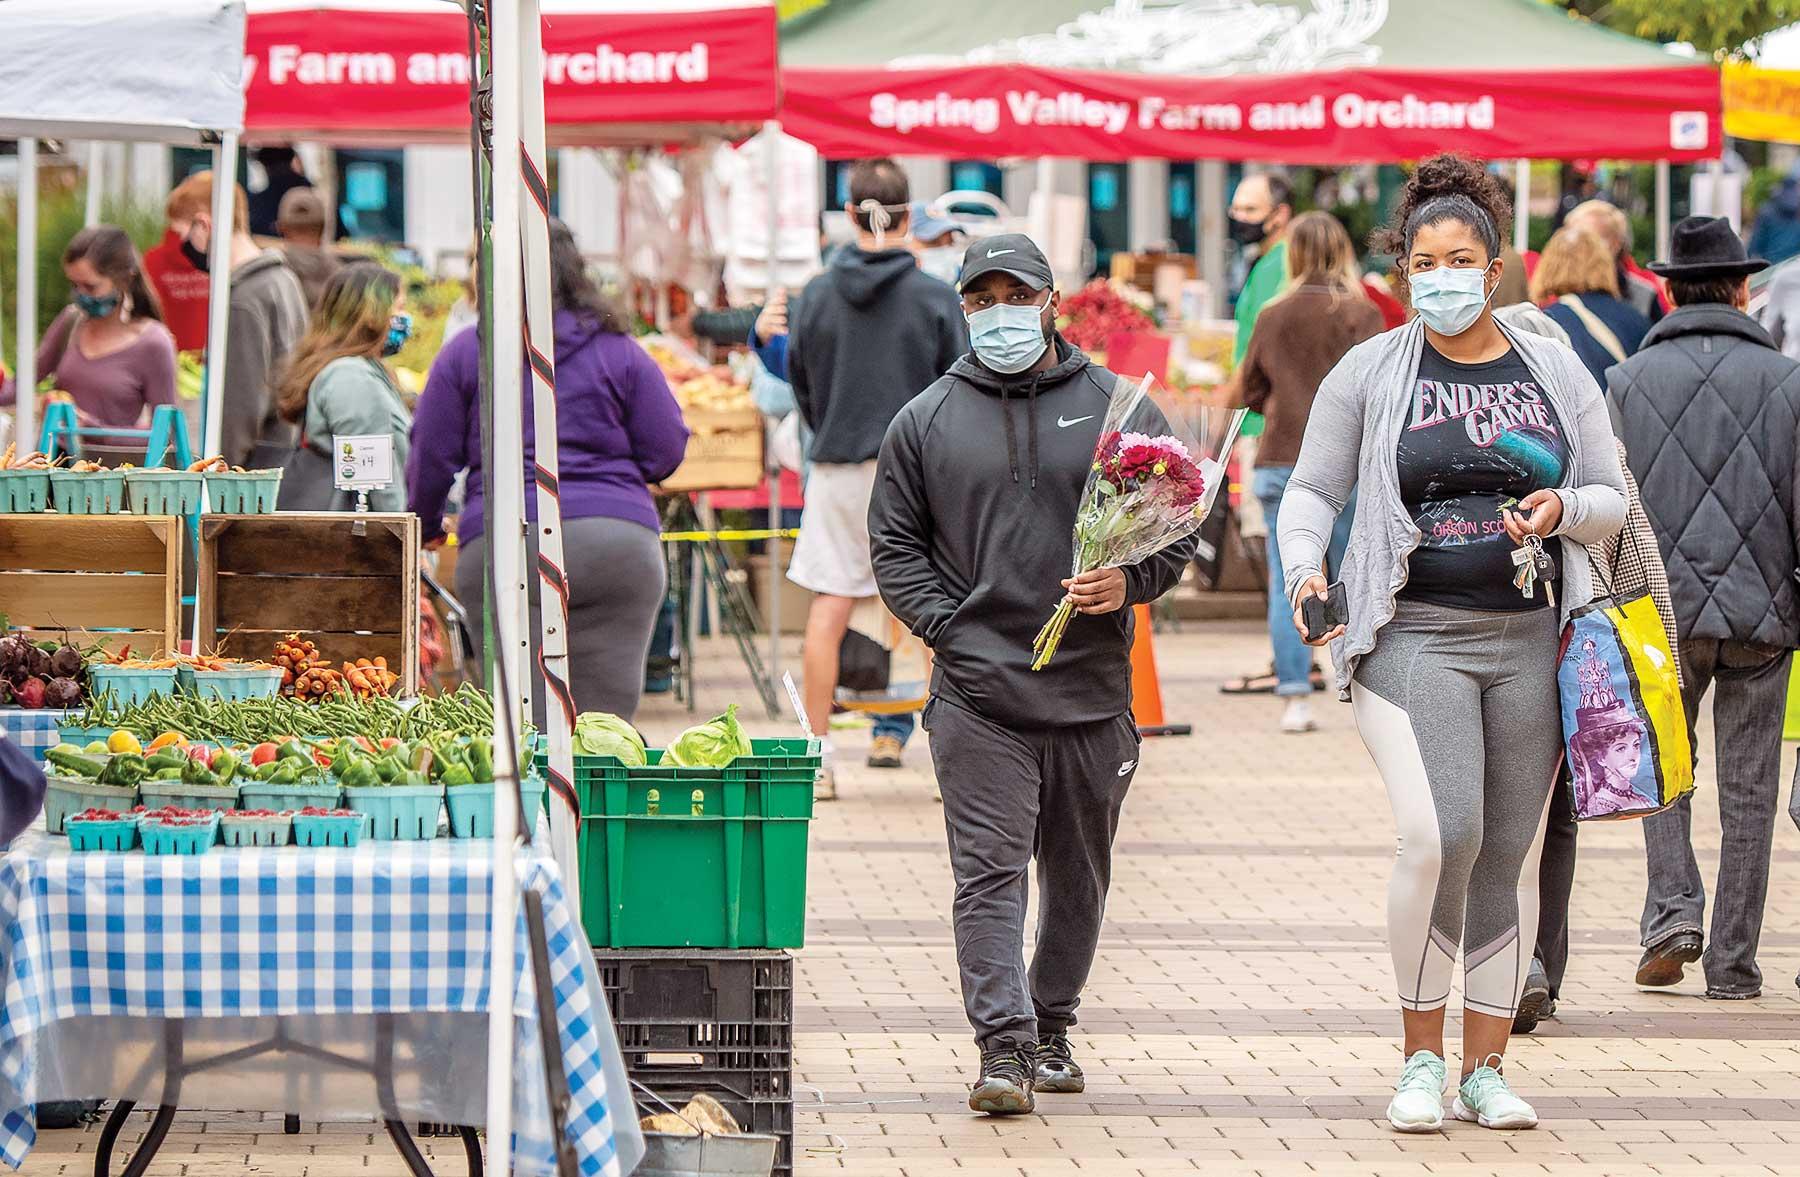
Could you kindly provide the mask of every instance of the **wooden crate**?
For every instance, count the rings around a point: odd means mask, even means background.
[[[760,485],[764,472],[764,428],[761,415],[753,408],[729,410],[689,410],[684,414],[690,433],[683,463],[660,487],[670,493],[736,489],[751,489]]]
[[[277,513],[251,516],[204,515],[201,520],[198,571],[199,625],[202,644],[234,657],[269,659],[276,639],[294,631],[313,641],[332,666],[361,657],[385,657],[405,696],[417,693],[420,583],[419,519],[411,514]]]
[[[174,649],[180,640],[182,567],[184,547],[183,520],[170,516],[44,514],[0,514],[0,615],[38,640],[60,637],[65,629],[78,646],[99,643],[114,649],[130,644],[134,652],[146,654]]]

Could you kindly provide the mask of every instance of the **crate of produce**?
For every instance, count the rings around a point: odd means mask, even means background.
[[[495,786],[492,782],[447,787],[445,791],[445,804],[451,836],[458,838],[491,838],[493,834],[493,810]],[[524,826],[523,833],[529,838],[537,825],[544,798],[545,784],[541,778],[532,777],[523,782]]]
[[[137,847],[139,832],[137,819],[127,814],[109,810],[95,809],[72,815],[66,820],[66,831],[72,849],[77,852],[100,851],[124,852]]]
[[[113,515],[124,510],[124,472],[116,470],[80,471],[54,468],[49,474],[52,504],[58,513],[66,515]]]
[[[376,841],[429,840],[438,836],[444,789],[442,785],[375,785],[343,788],[345,807],[368,816],[370,836]]]
[[[282,475],[281,469],[240,472],[209,472],[204,476],[210,511],[222,515],[266,515],[274,512]]]
[[[611,947],[797,948],[803,946],[809,823],[812,815],[812,781],[818,765],[817,742],[805,740],[752,740],[753,753],[719,770],[666,765],[662,750],[647,749],[645,766],[629,767],[612,757],[575,757],[575,783],[581,806],[582,917],[592,945]]]
[[[680,493],[708,490],[751,489],[760,485],[764,475],[764,450],[765,428],[761,414],[751,404],[741,408],[708,409],[690,408],[683,413],[690,432],[682,464],[659,485],[665,492]]]
[[[219,826],[219,813],[208,813],[155,810],[142,814],[139,827],[144,853],[152,855],[194,855],[207,852],[217,841]]]
[[[110,695],[115,704],[138,704],[157,696],[171,694],[176,688],[178,670],[174,667],[128,666],[96,663],[89,666],[87,671],[90,693],[95,696]]]
[[[182,638],[182,575],[185,538],[179,517],[28,514],[0,514],[0,612],[33,641],[69,639],[78,649],[97,645],[116,651],[128,646],[138,656],[175,648]]]
[[[188,672],[193,682],[192,693],[204,698],[217,698],[229,701],[273,698],[279,693],[283,679],[283,671],[277,667],[240,664],[223,670],[192,670]]]
[[[126,471],[124,475],[126,505],[132,513],[143,515],[188,515],[198,512],[205,476],[196,472],[152,468]]]
[[[221,814],[220,831],[223,844],[230,847],[269,846],[286,846],[290,837],[293,814],[267,810],[233,810]]]
[[[34,513],[46,511],[50,503],[50,475],[48,469],[0,469],[0,513]]]
[[[276,643],[293,632],[316,644],[321,664],[335,670],[345,662],[382,657],[399,678],[398,693],[404,697],[417,694],[420,574],[418,517],[408,514],[278,513],[262,515],[205,515],[201,519],[197,584],[200,645],[232,659],[269,659]]]
[[[351,810],[304,810],[293,815],[292,828],[295,844],[304,847],[356,847],[369,824],[369,819],[365,814]]]
[[[296,811],[311,808],[336,809],[341,796],[341,789],[334,781],[320,780],[309,783],[286,785],[242,778],[239,782],[239,806],[248,810]]]
[[[90,779],[52,775],[48,777],[45,798],[46,826],[50,834],[66,834],[69,817],[91,809],[99,809],[125,813],[138,803],[138,789],[132,786],[101,785]]]
[[[143,805],[148,809],[171,808],[193,811],[222,811],[236,808],[240,805],[239,786],[236,782],[224,785],[191,784],[176,780],[163,780],[147,779],[140,783],[139,790]]]

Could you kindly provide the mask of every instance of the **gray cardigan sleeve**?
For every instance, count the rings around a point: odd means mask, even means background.
[[[1284,493],[1278,518],[1277,540],[1285,573],[1285,591],[1290,603],[1308,578],[1322,574],[1323,562],[1337,517],[1348,502],[1357,482],[1366,406],[1366,387],[1355,375],[1354,349],[1332,369],[1320,386],[1309,415],[1298,460]]]
[[[1573,391],[1578,415],[1572,431],[1583,484],[1557,490],[1563,506],[1563,516],[1554,534],[1584,545],[1595,545],[1617,534],[1624,525],[1627,507],[1626,486],[1616,438],[1606,400],[1589,371],[1569,352],[1560,374]]]

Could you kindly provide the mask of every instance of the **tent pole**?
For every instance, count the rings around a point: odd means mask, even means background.
[[[495,641],[487,648],[492,664],[491,684],[518,687],[524,683],[517,644],[521,634],[523,555],[522,377],[525,358],[523,347],[523,259],[520,229],[522,89],[521,16],[518,0],[487,0],[491,58],[493,215],[491,285],[493,372],[493,427],[489,555],[493,563]],[[487,1106],[488,1172],[497,1177],[510,1177],[513,1124],[515,960],[518,896],[514,859],[518,815],[514,805],[496,804],[493,836]],[[506,746],[506,729],[517,730],[516,696],[496,688],[497,752]]]
[[[1655,214],[1656,258],[1665,259],[1669,256],[1670,236],[1670,163],[1666,159],[1655,162]]]
[[[1225,184],[1227,167],[1223,160],[1199,160],[1197,164],[1198,179],[1196,199],[1196,246],[1200,256],[1200,275],[1205,284],[1209,317],[1220,318],[1225,314],[1227,280],[1225,223],[1228,201]]]
[[[779,214],[779,151],[782,132],[779,120],[769,120],[763,125],[766,142],[768,240],[765,303],[773,298],[780,285],[780,274],[778,262]],[[783,579],[781,538],[773,535],[765,548],[769,553],[767,622],[769,631],[769,678],[772,683],[781,676],[782,595]],[[770,447],[771,458],[766,464],[769,494],[769,528],[773,533],[782,529],[781,469]],[[771,424],[767,435],[773,439],[774,429]]]
[[[1527,251],[1529,243],[1529,213],[1531,160],[1524,158],[1516,160],[1514,201],[1513,249],[1522,255]]]
[[[28,453],[38,448],[35,425],[36,393],[39,375],[36,371],[36,303],[38,224],[38,192],[37,139],[29,137],[17,141],[18,167],[16,279],[17,287],[15,318],[16,340],[16,395],[17,405],[15,439],[20,453]]]
[[[229,317],[231,241],[236,228],[234,224],[238,138],[236,132],[225,132],[213,152],[212,232],[209,247],[209,292],[207,349],[204,376],[201,458],[218,454],[222,444],[222,408],[225,384]]]
[[[92,140],[89,144],[86,184],[84,225],[91,227],[101,222],[104,184],[104,143]]]

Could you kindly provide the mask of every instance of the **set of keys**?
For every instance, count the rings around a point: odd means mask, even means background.
[[[1537,584],[1541,579],[1546,601],[1554,608],[1556,603],[1554,581],[1557,574],[1554,562],[1545,549],[1542,539],[1534,533],[1526,533],[1524,545],[1514,551],[1510,559],[1519,568],[1513,580],[1515,586],[1526,600],[1534,599]]]

